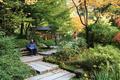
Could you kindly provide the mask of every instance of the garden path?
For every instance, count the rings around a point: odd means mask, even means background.
[[[72,73],[62,69],[60,69],[58,65],[49,63],[48,62],[44,62],[43,59],[44,55],[38,55],[34,56],[25,56],[21,57],[21,61],[28,65],[29,66],[38,73],[36,76],[33,76],[25,80],[68,80],[75,76],[76,75]],[[52,51],[47,51],[47,53],[51,53]],[[54,53],[56,51],[54,50],[53,50]],[[43,53],[45,53],[44,51]]]

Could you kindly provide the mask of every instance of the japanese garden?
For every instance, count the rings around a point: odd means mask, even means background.
[[[0,80],[120,80],[120,0],[0,0]]]

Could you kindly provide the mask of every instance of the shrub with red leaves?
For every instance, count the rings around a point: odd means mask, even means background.
[[[116,27],[117,25],[120,29],[120,17],[119,17],[115,19],[115,21]]]
[[[120,32],[116,34],[113,40],[116,42],[120,43]]]

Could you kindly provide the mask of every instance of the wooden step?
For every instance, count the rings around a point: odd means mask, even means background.
[[[22,51],[20,52],[22,56],[27,56],[31,53],[28,51]]]
[[[57,70],[52,71],[45,74],[39,75],[26,79],[27,80],[68,80],[75,76],[75,74],[69,72],[61,69],[57,69]]]
[[[28,51],[22,51],[21,54],[28,54],[30,52]]]
[[[20,58],[22,62],[26,63],[30,62],[39,61],[37,60],[42,60],[43,58],[43,56],[37,55],[35,56],[24,56]]]
[[[40,73],[38,74],[43,74],[48,72],[51,71],[58,69],[58,65],[44,62],[40,61],[37,61],[33,62],[27,63],[30,67],[38,72]]]
[[[55,80],[69,80],[74,77],[75,77],[75,74],[71,73],[67,74],[58,78],[54,79]]]
[[[44,55],[51,55],[57,52],[57,50],[55,49],[53,50],[51,50],[42,52],[38,52],[39,54]]]
[[[26,50],[26,48],[20,48],[20,51],[22,51]]]

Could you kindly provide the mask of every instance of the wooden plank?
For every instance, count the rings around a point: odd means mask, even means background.
[[[51,67],[58,67],[58,65],[45,62],[41,61],[36,61],[37,64],[41,64],[49,67],[53,66]]]
[[[36,55],[38,56],[24,56],[20,58],[22,62],[26,63],[29,62],[40,60],[44,59],[43,58],[43,56]]]
[[[41,80],[54,80],[62,76],[69,74],[70,73],[66,71],[62,71],[62,72],[57,73],[51,76],[50,76],[44,78],[39,79]]]
[[[38,61],[34,62],[26,63],[33,68],[33,69],[37,71],[41,74],[51,71],[58,69],[58,66],[53,64],[49,64],[51,65],[47,64],[49,63]],[[42,63],[42,64],[41,65],[41,63]]]
[[[57,52],[57,50],[55,49],[53,50],[51,50],[43,52],[39,52],[39,54],[44,55],[50,55]]]
[[[26,50],[26,48],[20,48],[20,51]]]
[[[57,69],[59,70],[56,70],[49,72],[45,74],[39,75],[26,79],[27,80],[68,80],[75,76],[75,74],[69,72],[61,69]]]
[[[29,53],[29,51],[21,51],[21,53]]]
[[[53,73],[51,72],[41,75],[39,75],[26,79],[27,80],[40,80],[42,78],[53,75]]]
[[[71,73],[68,74],[55,79],[53,80],[69,80],[75,76],[75,74]]]
[[[39,75],[26,79],[27,80],[39,80],[46,77],[51,76],[56,73],[58,73],[64,70],[58,69],[53,71],[52,71],[45,74]]]
[[[33,69],[37,71],[41,74],[43,74],[47,72],[48,71],[48,67],[47,67],[43,65],[35,64],[29,63],[29,66]]]

